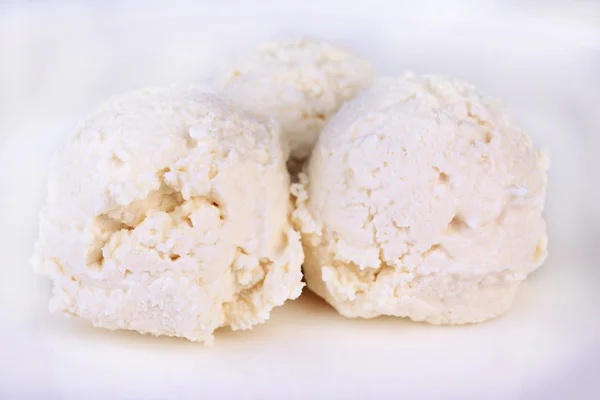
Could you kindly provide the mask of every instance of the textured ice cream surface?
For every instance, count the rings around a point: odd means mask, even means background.
[[[288,139],[291,152],[292,163],[304,160],[310,153],[324,125],[343,103],[355,97],[361,90],[370,85],[374,77],[374,72],[368,62],[342,49],[323,41],[302,38],[277,41],[264,45],[246,57],[240,60],[215,84],[234,104],[262,117],[273,116],[281,123],[283,136]]]
[[[52,278],[54,285],[50,308],[90,320],[96,326],[111,329],[128,329],[156,335],[176,336],[212,344],[214,330],[227,325],[235,329],[247,329],[268,319],[272,308],[298,296],[302,288],[300,268],[303,258],[299,235],[292,229],[290,221],[289,179],[280,142],[278,124],[273,121],[260,121],[236,110],[216,97],[191,88],[164,87],[139,91],[114,97],[79,124],[54,159],[49,172],[47,202],[40,215],[40,232],[33,259],[35,270]]]
[[[470,84],[444,77],[407,75],[403,77],[382,79],[342,107],[323,130],[300,182],[292,187],[297,207],[292,217],[302,235],[305,254],[304,272],[308,287],[326,300],[346,317],[368,317],[390,315],[437,324],[476,323],[495,317],[510,309],[518,285],[545,260],[547,253],[546,226],[542,215],[546,186],[547,156],[533,151],[531,139],[516,125],[500,102],[481,94]]]

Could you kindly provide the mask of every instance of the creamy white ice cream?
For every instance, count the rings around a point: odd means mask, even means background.
[[[232,67],[216,85],[237,106],[263,117],[271,115],[281,123],[284,135],[289,141],[292,159],[301,161],[308,157],[325,123],[339,108],[342,104],[355,96],[372,82],[374,73],[368,62],[328,43],[322,41],[306,39],[288,39],[264,45]]]
[[[196,90],[171,87],[150,89],[114,97],[80,124],[56,156],[49,173],[47,202],[41,214],[39,239],[33,260],[36,271],[50,277],[55,282],[50,308],[90,320],[94,325],[110,329],[129,329],[157,335],[178,336],[211,344],[215,328],[229,325],[234,329],[247,329],[268,319],[272,308],[298,296],[302,288],[300,268],[303,258],[299,236],[290,225],[289,179],[279,138],[279,128],[276,122],[260,122],[235,110],[215,97]]]
[[[455,324],[481,322],[504,313],[510,306],[520,283],[543,262],[547,254],[546,227],[542,215],[545,198],[547,157],[533,150],[531,140],[515,123],[501,104],[481,94],[471,85],[449,78],[408,74],[403,78],[381,80],[343,107],[329,122],[321,134],[300,183],[292,187],[298,203],[292,218],[302,233],[306,259],[304,271],[308,287],[329,302],[342,314],[349,317],[399,316],[436,324]]]

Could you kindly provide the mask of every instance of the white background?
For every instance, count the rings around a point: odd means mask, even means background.
[[[457,2],[311,1],[223,1],[215,2],[7,2],[0,6],[0,398],[127,398],[131,399],[236,398],[393,398],[422,399],[600,398],[599,273],[597,260],[600,232],[598,184],[600,137],[600,5],[596,2]],[[109,332],[93,328],[86,322],[48,313],[50,282],[33,274],[28,261],[36,234],[37,213],[45,196],[44,177],[51,153],[61,142],[61,135],[109,95],[150,85],[203,82],[244,51],[266,39],[299,34],[323,37],[370,58],[383,74],[397,74],[405,70],[450,74],[475,83],[482,91],[504,99],[538,146],[550,150],[551,166],[547,208],[551,254],[546,264],[523,285],[513,310],[503,318],[478,326],[434,327],[391,318],[346,320],[309,292],[274,312],[269,322],[249,332],[218,331],[214,349],[176,339],[146,337],[132,332]]]

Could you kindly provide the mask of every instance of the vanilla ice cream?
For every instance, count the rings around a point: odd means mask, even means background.
[[[343,107],[329,122],[322,133],[300,182],[291,189],[297,197],[297,208],[292,217],[302,234],[306,259],[304,271],[308,287],[326,300],[345,316],[370,318],[380,315],[392,315],[435,324],[456,324],[480,322],[500,315],[510,307],[519,284],[544,261],[547,254],[546,226],[542,216],[545,198],[547,157],[533,150],[531,140],[515,123],[500,103],[481,94],[471,85],[449,78],[408,74],[402,78],[381,80]]]
[[[304,160],[310,153],[325,123],[339,108],[342,104],[355,96],[372,82],[374,73],[368,62],[326,42],[306,39],[289,39],[264,45],[246,58],[241,60],[222,77],[216,85],[234,104],[262,117],[270,115],[276,118],[281,124],[284,136],[289,140],[292,162]]]
[[[212,344],[214,329],[224,326],[245,330],[268,319],[272,308],[300,295],[302,285],[300,268],[303,258],[299,235],[292,229],[290,221],[289,179],[279,138],[279,127],[275,121],[261,122],[235,110],[217,98],[194,89],[170,87],[145,90],[114,97],[81,123],[56,156],[49,173],[47,202],[40,216],[40,232],[33,260],[36,271],[50,277],[55,282],[50,308],[90,320],[96,326],[111,329],[128,329],[156,335],[177,336]]]

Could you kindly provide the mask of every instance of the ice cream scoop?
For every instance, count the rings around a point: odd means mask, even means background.
[[[342,49],[323,41],[303,38],[277,41],[265,44],[246,57],[241,59],[218,81],[217,85],[233,104],[262,117],[272,116],[281,123],[283,136],[288,140],[291,152],[291,162],[297,164],[308,157],[325,123],[341,106],[371,84],[375,74],[368,62]]]
[[[292,218],[302,234],[306,260],[303,268],[308,287],[346,316],[368,318],[383,314],[436,324],[456,324],[482,322],[509,310],[519,284],[544,261],[547,254],[546,226],[543,218],[548,160],[544,154],[534,151],[531,141],[499,102],[478,92],[472,85],[448,77],[407,75],[402,78],[383,78],[340,109],[323,130],[299,183],[293,186],[297,207]]]
[[[49,172],[47,202],[40,215],[39,238],[33,260],[36,271],[51,277],[54,287],[50,308],[90,320],[96,326],[111,329],[127,329],[157,335],[176,336],[212,344],[214,330],[227,325],[235,329],[247,329],[268,319],[272,308],[298,296],[303,285],[300,267],[303,257],[299,236],[292,228],[290,221],[289,179],[276,122],[259,120],[236,110],[218,98],[195,89],[166,87],[137,91],[112,98],[79,124],[56,156]]]

